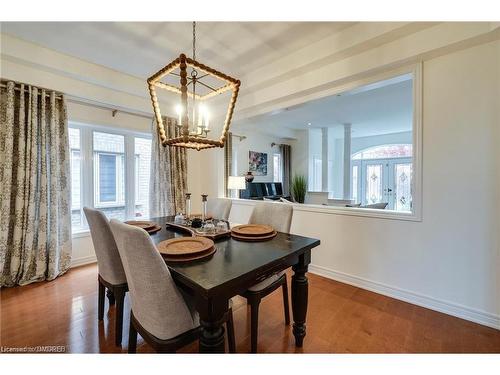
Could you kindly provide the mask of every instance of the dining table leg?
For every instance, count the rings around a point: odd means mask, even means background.
[[[199,342],[199,353],[225,353],[225,332],[224,327],[225,319],[225,315],[228,310],[228,301],[221,299],[222,300],[200,298],[197,302],[197,309],[200,319],[201,332]]]
[[[295,345],[298,347],[302,347],[304,338],[306,334],[306,320],[308,300],[308,281],[306,274],[311,258],[311,251],[307,250],[304,254],[300,255],[297,263],[292,266],[294,273],[292,277],[292,308],[294,324],[293,325],[293,332],[295,339]]]

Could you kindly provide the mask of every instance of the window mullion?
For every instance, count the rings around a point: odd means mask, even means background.
[[[134,136],[128,134],[125,138],[125,193],[126,211],[126,215],[129,219],[135,217],[135,197],[137,193],[135,190],[135,161],[134,159],[135,153]]]
[[[93,194],[93,165],[92,142],[92,132],[89,128],[81,127],[81,149],[82,153],[81,184],[81,192],[82,206],[94,207]],[[88,226],[85,215],[82,215],[82,221],[85,227],[89,227]]]

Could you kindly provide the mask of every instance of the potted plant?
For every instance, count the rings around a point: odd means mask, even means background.
[[[291,189],[292,195],[295,201],[299,203],[304,203],[305,197],[307,190],[307,184],[305,176],[301,175],[295,175],[292,180]]]

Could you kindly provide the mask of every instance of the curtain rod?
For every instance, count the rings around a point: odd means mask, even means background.
[[[247,137],[243,135],[239,135],[232,133],[230,134],[234,137],[240,138],[238,139],[241,141],[247,138]]]
[[[68,102],[92,107],[111,111],[114,118],[117,112],[124,113],[135,116],[149,119],[153,119],[153,114],[149,114],[145,112],[135,111],[118,108],[105,105],[101,103],[83,99],[70,95],[65,95],[67,99],[65,100]],[[59,92],[52,90],[35,86],[39,89],[47,90],[48,91],[52,91],[56,93],[56,99],[61,101],[63,94]],[[1,80],[0,87],[5,88],[8,86],[4,83],[9,81]],[[22,83],[15,81],[11,81],[17,84],[23,84],[29,87],[30,85]],[[13,90],[19,91],[22,89],[19,87],[15,86]],[[37,95],[41,95],[41,91],[39,91]],[[25,91],[29,91],[26,86]],[[48,92],[46,95],[49,96]]]

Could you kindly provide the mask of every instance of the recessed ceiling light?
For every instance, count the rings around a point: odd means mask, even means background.
[[[307,125],[310,126],[311,126],[311,122],[308,122]]]

